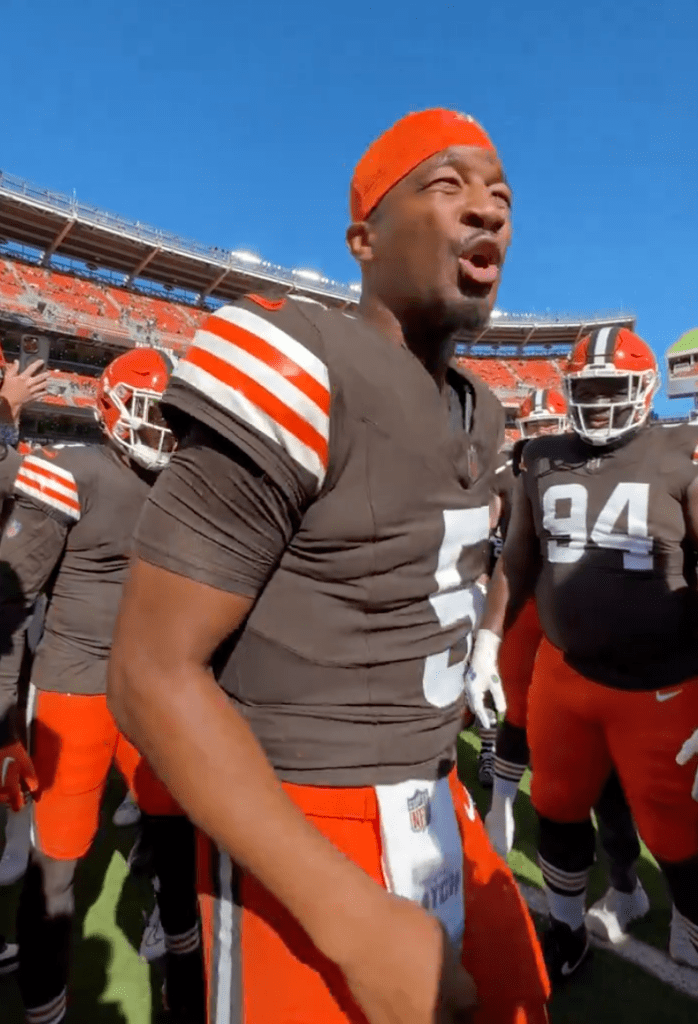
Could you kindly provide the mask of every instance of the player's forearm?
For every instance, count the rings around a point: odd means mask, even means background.
[[[534,592],[534,575],[527,564],[522,561],[516,562],[511,556],[506,559],[506,548],[498,561],[489,586],[486,608],[480,628],[488,629],[501,638],[506,630],[514,622],[525,602]]]
[[[190,817],[241,866],[253,874],[301,923],[320,950],[337,962],[350,955],[353,936],[371,927],[371,920],[386,894],[363,872],[337,851],[305,818],[285,794],[251,730],[205,669],[190,666],[178,671],[176,678],[156,678],[144,665],[140,671],[134,663],[126,664],[116,648],[110,668],[108,691],[110,706],[120,726],[146,756]]]

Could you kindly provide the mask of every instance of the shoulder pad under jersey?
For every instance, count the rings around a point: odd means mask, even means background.
[[[660,424],[653,428],[659,431],[664,446],[676,453],[685,453],[692,461],[698,465],[698,422],[696,423]]]
[[[314,302],[249,296],[214,312],[196,333],[192,343],[174,372],[162,403],[165,414],[172,408],[206,424],[246,451],[266,469],[279,457],[291,473],[296,466],[316,491],[321,486],[327,470],[329,455],[330,380],[325,351],[324,332],[332,328],[333,316],[340,315]]]
[[[84,445],[68,446],[57,445],[44,447],[23,457],[14,485],[14,493],[27,499],[32,503],[60,520],[73,524],[82,516],[81,481],[85,476],[86,466],[81,465],[85,460],[89,447]]]

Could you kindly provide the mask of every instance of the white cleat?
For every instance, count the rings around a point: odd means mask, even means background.
[[[677,963],[698,969],[698,925],[689,921],[673,907],[670,934],[670,941],[669,950],[671,958]]]
[[[639,879],[632,893],[622,893],[611,886],[602,898],[592,905],[587,912],[585,920],[588,931],[604,941],[614,944],[620,943],[626,936],[628,927],[631,923],[644,917],[650,909],[649,899]]]
[[[132,825],[138,823],[142,814],[129,790],[124,799],[114,813],[112,820],[114,825],[119,827]]]
[[[499,800],[495,798],[491,808],[485,818],[485,826],[487,834],[494,849],[502,858],[507,859],[513,847],[515,834],[515,825],[513,803],[508,800]]]
[[[12,885],[24,876],[27,868],[30,849],[30,837],[31,809],[29,805],[16,812],[8,809],[5,838],[6,842],[2,857],[0,859],[0,886],[7,886]]]
[[[0,935],[0,976],[6,975],[18,969],[19,962],[19,948],[17,944],[5,942],[4,936]]]
[[[142,938],[139,954],[141,958],[149,962],[153,961],[165,956],[166,950],[165,934],[161,923],[158,905],[156,904],[148,922],[145,927]]]

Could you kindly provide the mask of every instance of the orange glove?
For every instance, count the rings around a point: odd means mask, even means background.
[[[31,759],[22,744],[16,740],[0,748],[0,803],[9,804],[12,809],[16,811],[21,809],[25,803],[25,794],[23,786],[31,792],[35,792],[38,788],[38,782]]]

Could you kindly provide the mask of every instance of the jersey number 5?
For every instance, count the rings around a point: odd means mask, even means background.
[[[648,535],[649,483],[618,483],[601,511],[591,532],[587,532],[588,491],[584,485],[577,483],[552,485],[543,495],[543,527],[554,539],[548,540],[547,552],[550,563],[574,563],[582,557],[590,540],[596,547],[623,551],[623,569],[638,571],[652,570],[653,562],[652,552],[653,540]],[[616,530],[617,523],[627,509],[627,534]],[[564,502],[570,510],[567,515],[559,515],[559,505]]]
[[[477,585],[464,586],[457,565],[464,548],[483,544],[489,536],[489,508],[485,506],[480,508],[444,511],[444,537],[439,549],[435,578],[438,590],[429,597],[429,602],[442,628],[452,627],[457,623],[462,625],[462,637],[457,644],[459,655],[450,663],[454,653],[450,648],[426,658],[423,676],[423,690],[426,700],[434,706],[442,708],[454,703],[463,691],[465,668],[472,649],[472,635],[484,606],[484,595]]]

